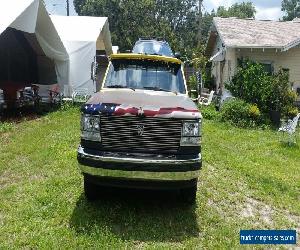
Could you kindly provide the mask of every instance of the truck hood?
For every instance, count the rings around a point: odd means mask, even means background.
[[[132,115],[135,116],[147,116],[171,118],[197,119],[202,118],[196,106],[190,98],[185,95],[176,95],[175,93],[169,92],[146,90],[116,89],[105,89],[95,94],[82,108],[82,112],[89,114],[102,114],[118,116]]]

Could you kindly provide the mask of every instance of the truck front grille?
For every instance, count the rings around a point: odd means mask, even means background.
[[[174,153],[178,151],[180,145],[182,122],[181,120],[150,117],[146,117],[142,118],[134,116],[101,116],[101,130],[102,146],[103,150],[111,151],[130,152],[141,152]]]

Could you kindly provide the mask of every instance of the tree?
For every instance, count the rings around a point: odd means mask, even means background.
[[[202,26],[201,33],[201,41],[200,41],[202,45],[206,44],[207,39],[209,34],[210,29],[212,25],[213,19],[216,15],[214,10],[213,9],[211,13],[205,12],[203,15],[202,19],[202,23],[201,28]]]
[[[112,35],[113,44],[119,45],[121,50],[131,50],[137,38],[144,36],[149,36],[164,37],[170,44],[174,51],[179,51],[185,55],[191,55],[192,48],[196,46],[197,42],[197,0],[141,0],[137,1],[131,0],[74,0],[75,9],[79,15],[104,16],[108,16]]]
[[[223,6],[218,7],[216,15],[220,17],[229,17],[248,18],[254,18],[255,16],[256,11],[255,7],[252,2],[244,2],[240,3],[236,3],[227,9]]]
[[[75,11],[76,11],[78,15],[82,15],[82,10],[84,5],[86,4],[87,0],[73,0],[74,5],[75,9]]]
[[[283,18],[284,21],[290,21],[297,17],[300,17],[300,0],[283,0],[281,6],[282,6],[281,10],[285,12],[286,14]]]

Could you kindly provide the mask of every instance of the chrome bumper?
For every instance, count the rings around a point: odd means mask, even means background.
[[[118,157],[118,154],[113,153],[106,155],[99,155],[88,153],[80,146],[78,149],[78,156],[79,162],[83,160],[89,160],[96,163],[107,164],[116,164],[116,166],[120,166],[119,169],[112,169],[106,168],[96,167],[91,164],[79,164],[81,171],[85,174],[102,177],[123,178],[127,179],[142,180],[156,180],[171,181],[190,180],[198,178],[200,171],[201,157],[201,153],[197,158],[185,160],[158,158],[155,159],[130,157]],[[162,167],[177,168],[177,171],[143,171],[142,167],[139,171],[133,170],[122,170],[122,165],[126,167],[126,164],[133,164],[137,166],[140,164],[157,166],[157,168]],[[185,171],[184,166],[187,165],[199,165],[198,170],[189,171]],[[178,171],[178,167],[180,168],[182,166],[182,171]]]

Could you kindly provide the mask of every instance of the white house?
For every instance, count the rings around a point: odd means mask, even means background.
[[[206,54],[212,62],[212,73],[215,78],[217,88],[224,89],[224,83],[230,80],[232,76],[236,73],[239,59],[247,59],[264,64],[267,70],[276,72],[281,68],[289,71],[290,79],[293,84],[293,88],[300,94],[300,20],[296,19],[293,21],[286,22],[231,18],[223,18],[217,17],[213,19],[213,24],[210,32],[206,50]]]

